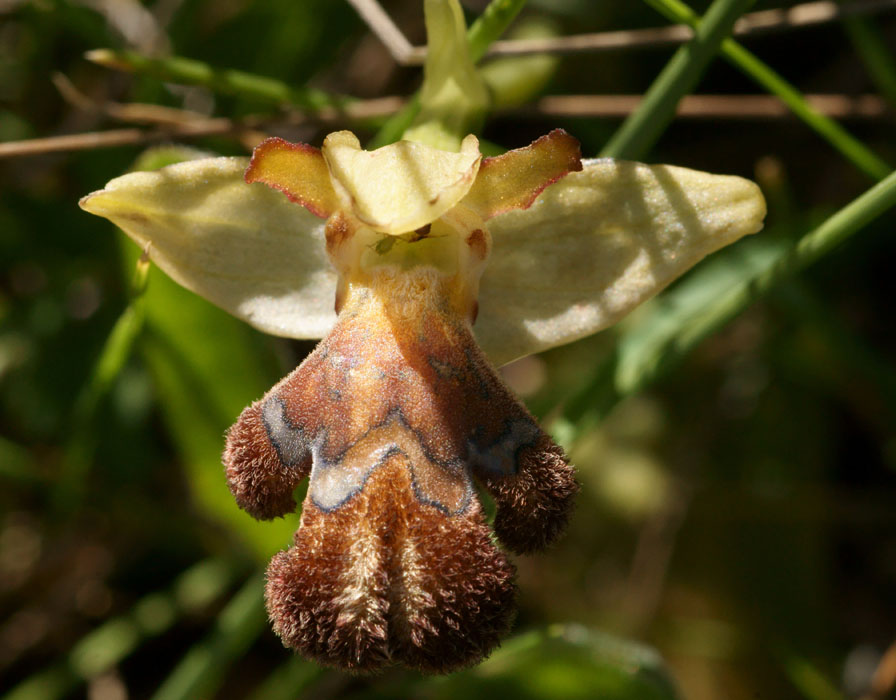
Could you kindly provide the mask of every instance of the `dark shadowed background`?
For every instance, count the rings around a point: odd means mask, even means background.
[[[238,510],[224,484],[219,458],[225,430],[243,408],[299,362],[314,345],[263,336],[152,271],[146,292],[132,304],[137,249],[108,223],[79,210],[77,199],[131,168],[150,144],[184,143],[212,153],[244,155],[268,133],[315,144],[335,128],[349,127],[368,140],[384,122],[373,102],[365,119],[303,117],[298,109],[211,77],[189,86],[149,69],[120,72],[84,59],[91,48],[131,49],[145,56],[175,56],[363,99],[410,95],[420,83],[420,67],[399,67],[347,2],[337,0],[2,1],[0,5],[0,142],[103,132],[98,141],[0,148],[0,692],[4,698],[418,698],[674,698],[657,653],[687,700],[893,698],[896,673],[896,326],[893,321],[896,211],[885,211],[800,271],[792,264],[775,285],[749,287],[757,270],[872,186],[896,159],[896,3],[863,3],[865,15],[741,38],[742,45],[806,95],[834,96],[819,103],[868,152],[858,153],[838,134],[809,126],[729,61],[712,60],[682,114],[638,158],[745,176],[759,181],[770,204],[766,230],[696,271],[621,327],[506,367],[504,376],[573,456],[583,487],[569,534],[549,553],[517,560],[521,597],[514,635],[482,666],[444,680],[396,670],[370,680],[327,671],[291,658],[265,622],[259,577],[271,553],[287,544],[299,517],[264,525]],[[664,45],[582,53],[536,64],[521,89],[528,103],[489,114],[482,136],[500,148],[518,147],[561,126],[581,140],[584,155],[597,155],[623,122],[603,96],[643,94],[675,52]],[[618,0],[531,0],[510,29],[565,35],[667,26],[668,21],[647,3]],[[414,44],[425,41],[421,2],[400,0],[383,5]],[[745,284],[750,300],[723,314],[713,304],[734,284]],[[571,96],[557,115],[539,96]],[[191,123],[214,135],[176,136]],[[787,7],[787,2],[757,2],[751,11]],[[486,3],[469,2],[468,21],[480,15]]]

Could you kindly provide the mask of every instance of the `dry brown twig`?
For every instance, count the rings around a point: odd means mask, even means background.
[[[692,38],[694,32],[688,25],[673,25],[667,27],[606,32],[549,38],[509,40],[497,40],[491,46],[486,56],[500,56],[545,53],[562,54],[663,46],[686,42]],[[864,15],[896,9],[896,0],[862,0],[843,5],[827,0],[819,0],[784,8],[748,13],[735,22],[733,32],[734,36],[745,36],[810,26],[833,21],[846,16]],[[426,47],[412,45],[376,0],[348,0],[388,50],[396,62],[405,66],[423,64],[426,54]]]
[[[0,159],[58,152],[152,143],[217,135],[234,135],[250,148],[264,138],[269,131],[305,123],[342,123],[348,120],[388,115],[398,110],[405,101],[399,97],[387,97],[356,102],[343,112],[327,110],[312,117],[297,111],[276,116],[251,116],[238,120],[202,116],[190,111],[145,104],[94,103],[76,91],[66,97],[81,108],[98,111],[118,121],[149,125],[153,128],[128,128],[0,143]],[[522,118],[559,117],[582,117],[623,118],[637,108],[643,98],[639,95],[567,95],[543,97],[531,105],[502,112]],[[680,118],[776,119],[791,117],[788,108],[775,97],[768,95],[687,95],[680,101],[677,112]],[[868,119],[884,118],[892,114],[885,100],[876,95],[851,96],[841,95],[806,95],[807,101],[819,111],[831,117],[841,119],[857,118]]]

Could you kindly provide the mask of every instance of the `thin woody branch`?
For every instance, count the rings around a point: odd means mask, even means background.
[[[703,118],[724,119],[775,119],[791,117],[792,111],[776,96],[764,95],[687,95],[679,101],[676,112],[678,118],[699,119]],[[531,105],[512,110],[515,115],[537,117],[550,116],[569,117],[625,117],[637,109],[643,99],[641,95],[559,95],[542,97]],[[828,117],[840,119],[879,119],[893,114],[884,98],[872,94],[857,96],[816,94],[803,96],[810,105]]]
[[[275,117],[250,116],[239,120],[199,117],[193,112],[152,105],[107,103],[102,106],[102,112],[119,121],[151,125],[155,128],[126,128],[0,143],[0,159],[60,152],[145,144],[218,135],[235,135],[256,143],[264,139],[269,130],[305,123],[343,123],[347,116],[357,120],[392,114],[406,102],[398,96],[354,102],[347,111],[326,110],[312,117],[297,112]],[[791,117],[790,109],[776,97],[767,95],[688,95],[680,101],[676,114],[679,119],[778,119]],[[531,105],[502,112],[506,115],[535,118],[546,117],[583,117],[623,118],[639,107],[641,95],[563,95],[543,97]],[[807,102],[826,116],[839,119],[880,119],[893,115],[885,100],[876,95],[805,95]],[[100,109],[95,103],[81,104],[83,108]]]
[[[677,24],[666,27],[594,33],[561,37],[494,41],[488,52],[488,56],[523,55],[537,53],[565,54],[663,46],[684,43],[692,38],[693,30],[687,24]],[[790,7],[749,13],[740,18],[734,25],[733,35],[746,36],[800,28],[835,21],[844,17],[864,15],[896,9],[896,0],[863,0],[843,5],[827,0],[820,0]],[[425,61],[426,47],[412,45],[376,0],[348,0],[400,65],[420,65]]]

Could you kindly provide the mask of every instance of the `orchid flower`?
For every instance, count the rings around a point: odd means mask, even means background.
[[[205,158],[117,178],[81,201],[82,208],[117,223],[171,278],[266,333],[295,338],[324,338],[302,364],[244,412],[228,433],[223,459],[228,483],[239,506],[258,519],[278,518],[296,509],[292,491],[307,477],[310,481],[293,547],[276,555],[268,569],[266,600],[273,627],[287,645],[327,665],[368,672],[396,662],[425,671],[442,673],[477,662],[494,648],[511,623],[515,590],[513,565],[493,540],[473,483],[482,485],[497,505],[493,531],[503,548],[518,554],[540,551],[555,541],[566,525],[578,486],[564,453],[501,381],[493,366],[592,334],[615,322],[708,254],[760,228],[766,207],[757,187],[742,178],[604,159],[581,160],[577,141],[559,129],[518,150],[483,159],[475,136],[468,135],[455,151],[408,139],[369,152],[346,130],[327,135],[321,149],[271,138],[256,147],[252,158]]]

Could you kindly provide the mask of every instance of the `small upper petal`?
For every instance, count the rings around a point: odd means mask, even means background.
[[[413,231],[432,222],[457,204],[469,191],[474,181],[481,158],[476,137],[471,135],[464,139],[459,152],[443,151],[418,142],[402,141],[371,151],[363,151],[358,140],[351,132],[343,131],[331,134],[325,138],[322,151],[330,170],[333,186],[342,203],[342,207],[372,229],[384,233],[397,235]]]
[[[501,155],[483,160],[473,186],[463,201],[464,205],[474,210],[485,220],[514,209],[527,209],[545,188],[570,172],[582,170],[580,146],[577,140],[562,129],[556,129],[525,147],[512,150]]]
[[[319,149],[303,143],[292,143],[280,138],[274,137],[265,140],[254,149],[250,164],[245,173],[246,183],[260,182],[282,192],[292,201],[300,204],[317,217],[327,218],[339,208],[339,202],[330,180],[327,165]]]

